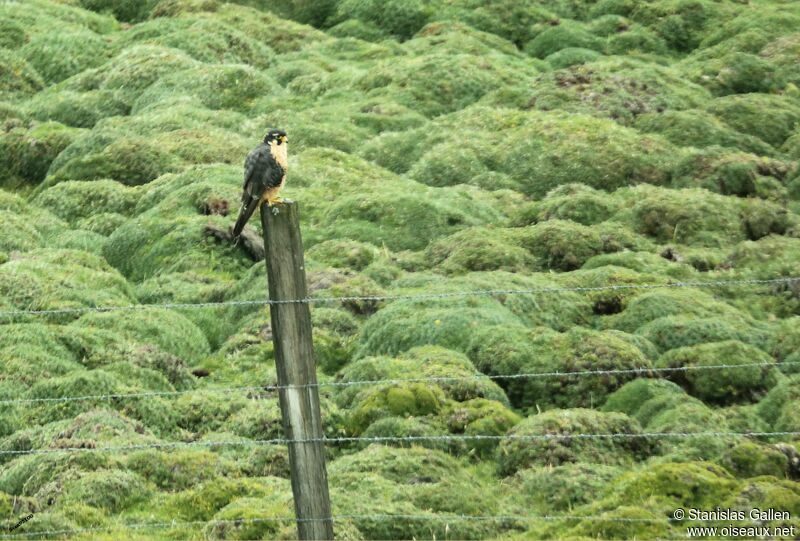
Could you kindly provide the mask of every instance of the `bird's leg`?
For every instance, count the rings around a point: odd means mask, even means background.
[[[279,213],[279,209],[276,204],[283,202],[283,199],[278,196],[273,197],[275,198],[268,198],[267,200],[267,204],[270,208],[273,214],[274,215],[280,214]]]

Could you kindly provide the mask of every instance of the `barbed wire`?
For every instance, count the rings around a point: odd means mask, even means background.
[[[635,517],[619,517],[599,515],[475,515],[453,514],[345,514],[322,518],[296,518],[292,516],[276,517],[256,517],[233,519],[213,519],[207,520],[133,523],[68,529],[46,530],[5,534],[0,534],[0,539],[33,536],[44,536],[109,531],[121,528],[132,529],[175,528],[221,524],[226,525],[233,525],[284,522],[304,523],[313,522],[332,522],[352,520],[398,520],[452,522],[464,521],[491,522],[525,522],[588,521],[626,523],[649,523],[658,524],[681,523],[685,521],[670,517],[655,518]],[[722,520],[707,519],[687,521],[708,523],[723,522]],[[732,520],[734,522],[762,522],[754,519],[749,518]]]
[[[198,393],[269,392],[292,389],[378,385],[387,385],[409,383],[442,383],[478,380],[503,380],[584,377],[614,375],[649,374],[748,368],[757,367],[761,368],[800,365],[800,361],[706,365],[691,365],[675,367],[646,367],[626,369],[587,370],[570,372],[558,371],[505,374],[478,374],[459,376],[438,376],[407,378],[394,378],[367,380],[321,382],[298,385],[282,385],[242,386],[194,389],[177,391],[152,391],[44,398],[23,398],[0,400],[0,405],[6,405],[40,403],[52,403],[78,401],[122,399],[154,397],[172,397]]]
[[[347,302],[410,300],[428,300],[480,296],[498,296],[551,293],[586,292],[675,288],[737,287],[753,285],[765,285],[798,282],[800,277],[779,277],[770,279],[744,279],[705,281],[683,281],[659,284],[626,284],[599,286],[559,287],[545,287],[518,289],[465,290],[437,293],[324,297],[311,297],[295,299],[275,300],[268,299],[193,303],[161,303],[52,309],[28,309],[0,311],[0,318],[11,318],[28,315],[52,315],[77,314],[91,312],[128,311],[152,309],[187,309],[217,307],[231,307],[294,304],[309,304]]]
[[[540,441],[583,439],[589,440],[608,439],[642,439],[710,437],[724,438],[729,437],[761,437],[800,436],[800,431],[746,432],[701,431],[695,432],[608,433],[527,434],[485,435],[450,434],[422,436],[349,436],[297,439],[281,438],[245,440],[175,442],[162,442],[100,447],[63,447],[20,450],[0,450],[0,456],[66,453],[134,451],[138,450],[201,447],[280,445],[320,443],[324,444],[351,443],[421,442],[426,441],[499,441],[503,440]]]

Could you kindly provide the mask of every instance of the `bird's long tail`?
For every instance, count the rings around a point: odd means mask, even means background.
[[[242,205],[236,222],[233,228],[233,236],[236,240],[240,235],[245,225],[257,208],[260,199],[254,198],[249,203]]]

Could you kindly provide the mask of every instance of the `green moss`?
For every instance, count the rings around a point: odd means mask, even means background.
[[[681,52],[687,52],[697,47],[713,27],[735,14],[729,6],[722,6],[715,2],[704,0],[660,0],[650,3],[638,5],[629,16],[634,20],[651,27],[664,39],[671,48]]]
[[[87,253],[69,250],[47,250],[32,251],[0,266],[0,293],[19,309],[48,309],[131,304],[132,292],[126,281],[101,258]]]
[[[198,65],[198,62],[182,51],[172,48],[146,44],[132,44],[121,51],[115,57],[96,69],[87,69],[63,84],[74,91],[86,91],[97,89],[112,91],[130,107],[138,96],[147,88],[163,76]]]
[[[54,478],[64,479],[73,476],[77,472],[87,472],[112,469],[116,463],[112,458],[101,453],[87,453],[65,454],[54,453],[47,455],[31,455],[19,457],[5,467],[0,478],[0,485],[3,491],[21,498],[27,496],[34,496],[51,484]]]
[[[519,188],[518,184],[501,174],[491,171],[481,158],[481,150],[478,144],[464,143],[460,141],[442,143],[435,146],[425,153],[409,172],[409,176],[422,183],[432,186],[452,186],[460,184],[468,184],[477,186],[487,190],[495,190],[507,188]]]
[[[750,479],[742,483],[738,493],[729,499],[731,504],[743,509],[758,509],[762,517],[765,509],[786,509],[790,514],[791,519],[779,521],[785,526],[792,525],[796,528],[795,512],[800,506],[800,495],[795,482],[766,475]]]
[[[242,272],[252,266],[252,260],[233,246],[218,244],[206,236],[205,229],[210,221],[219,227],[229,227],[228,221],[217,218],[213,220],[203,216],[185,216],[170,220],[151,214],[130,220],[115,230],[104,247],[104,256],[133,280],[142,280],[154,276],[157,272],[162,274],[190,272],[213,260],[214,266],[209,270],[222,273],[223,278],[227,272]],[[158,242],[152,242],[150,238],[159,238]]]
[[[684,393],[678,385],[670,381],[662,379],[650,379],[638,378],[627,383],[609,395],[601,410],[611,412],[615,411],[623,413],[643,421],[638,414],[651,399],[662,399],[666,397],[680,400]]]
[[[658,515],[646,509],[630,505],[620,505],[616,509],[603,513],[599,519],[584,520],[569,531],[569,535],[590,538],[607,538],[658,537],[670,534],[669,526],[665,523],[658,520]]]
[[[640,115],[648,113],[659,113],[668,109],[680,110],[703,106],[710,100],[710,93],[698,85],[687,81],[673,70],[647,62],[621,57],[612,57],[587,64],[542,74],[534,80],[527,108],[542,110],[560,109],[572,112],[607,117],[624,124],[630,124]]]
[[[594,501],[597,494],[603,491],[613,479],[623,472],[622,467],[600,464],[565,463],[554,467],[550,466],[541,466],[520,470],[514,478],[514,482],[518,484],[522,497],[533,506],[549,511],[570,511],[577,507]]]
[[[784,479],[788,471],[788,457],[779,450],[753,441],[745,441],[731,448],[723,456],[721,464],[732,473],[738,477],[745,478],[769,475]]]
[[[237,461],[237,463],[243,475],[259,477],[264,476],[272,476],[290,479],[290,470],[288,452],[287,447],[282,445],[268,445],[264,444],[253,448],[247,455]]]
[[[0,39],[0,47],[8,49],[15,49],[20,47],[23,45],[30,39],[23,25],[20,24],[12,19],[3,18],[0,22],[0,35],[3,35]]]
[[[27,251],[44,246],[43,239],[41,234],[35,224],[31,224],[28,217],[10,211],[4,210],[0,218],[0,224],[2,224],[2,229],[0,229],[0,250],[15,251]],[[8,260],[7,256],[0,262],[5,264]]]
[[[209,520],[226,506],[240,498],[274,498],[286,489],[285,480],[273,478],[249,479],[240,479],[219,477],[196,485],[188,489],[167,497],[164,506],[170,511],[185,520]]]
[[[519,0],[437,0],[411,4],[324,0],[149,0],[138,5],[111,0],[30,1],[0,4],[0,176],[17,197],[0,191],[0,310],[256,300],[264,296],[265,265],[215,234],[230,227],[241,194],[241,159],[270,126],[287,127],[293,140],[286,197],[300,201],[310,295],[387,294],[401,299],[314,305],[313,336],[321,381],[344,384],[322,388],[325,435],[422,439],[368,447],[355,443],[329,449],[334,515],[357,516],[336,522],[342,538],[669,538],[680,531],[660,520],[678,507],[794,507],[792,448],[738,437],[639,438],[637,432],[798,431],[794,330],[800,299],[787,283],[741,287],[586,290],[564,289],[730,279],[764,279],[798,275],[797,146],[796,6],[764,0],[756,5],[708,0]],[[268,312],[255,306],[211,308],[16,317],[0,329],[1,394],[5,399],[182,390],[181,397],[41,403],[1,409],[2,450],[282,438],[280,411],[271,393],[215,393],[213,387],[277,383]],[[118,526],[103,536],[125,537],[124,524],[149,520],[212,520],[164,533],[175,538],[290,538],[296,524],[236,520],[292,514],[286,446],[245,445],[170,452],[80,453],[3,457],[0,490],[17,500],[8,516],[35,512],[37,529]],[[675,362],[707,364],[672,373],[691,394],[669,379],[634,379],[688,351]],[[700,370],[709,364],[747,363],[782,361],[780,370]],[[498,441],[467,438],[508,434],[570,436]],[[455,517],[529,514],[531,519],[479,521]],[[571,377],[568,372],[634,369],[632,373]],[[600,518],[538,521],[532,517],[562,513]],[[634,432],[631,438],[582,438],[574,434]],[[527,293],[483,295],[484,290],[534,290]],[[516,377],[527,372],[557,372],[557,377]],[[743,481],[697,459],[716,461]],[[389,521],[364,515],[422,516]],[[369,384],[375,379],[414,380],[395,384]],[[417,302],[402,295],[443,294]],[[606,411],[552,410],[578,405]],[[45,63],[54,45],[64,52]]]
[[[757,137],[775,147],[780,147],[792,133],[795,125],[800,119],[800,106],[792,99],[786,96],[751,93],[749,94],[728,96],[715,99],[707,105],[707,110],[718,117],[734,129],[743,133]]]
[[[449,273],[462,273],[470,271],[488,271],[499,270],[516,272],[539,267],[532,254],[520,244],[521,231],[503,228],[478,227],[466,229],[432,243],[426,250],[430,263]]]
[[[797,384],[800,379],[799,375],[794,375],[781,381],[771,389],[763,399],[757,405],[758,412],[764,420],[772,426],[777,423],[781,416],[785,407],[795,401],[800,400],[800,388]]]
[[[405,416],[390,416],[381,418],[371,423],[360,436],[366,438],[388,438],[382,444],[405,448],[421,447],[457,453],[466,453],[470,446],[459,442],[451,442],[436,440],[447,429],[440,419],[430,416],[421,417]],[[367,446],[363,443],[358,446],[362,448]],[[413,438],[421,438],[417,440]]]
[[[118,512],[148,499],[150,494],[142,478],[135,474],[127,471],[99,470],[84,474],[73,482],[66,484],[62,498],[65,503],[71,502],[80,503],[103,509],[110,512]]]
[[[488,325],[507,325],[514,326],[520,322],[510,311],[492,300],[479,299],[450,302],[446,307],[411,301],[396,301],[379,311],[366,322],[360,337],[360,353],[365,354],[399,353],[419,345],[438,345],[452,349],[463,350],[476,329]]]
[[[760,47],[776,37],[790,33],[800,22],[800,15],[791,7],[776,5],[765,9],[753,10],[744,10],[711,32],[703,41],[703,46],[708,47],[732,41],[738,36],[746,36],[751,43],[750,46]]]
[[[549,192],[543,200],[532,203],[521,208],[515,222],[519,224],[528,224],[555,219],[568,220],[585,225],[592,225],[606,220],[613,214],[617,206],[615,199],[602,191],[580,184],[565,184]]]
[[[730,406],[721,410],[725,417],[725,422],[733,432],[766,432],[771,431],[769,427],[759,415],[757,404],[744,404],[738,405]]]
[[[192,431],[205,433],[217,431],[235,414],[247,406],[247,399],[241,394],[228,396],[218,393],[198,393],[181,395],[175,402],[175,409],[179,416],[178,425]]]
[[[76,226],[79,230],[87,231],[105,237],[109,235],[125,222],[128,218],[120,214],[114,213],[100,213],[77,221]],[[99,253],[102,249],[102,241],[98,243],[94,243],[92,247]]]
[[[636,434],[640,432],[639,424],[622,413],[601,413],[586,409],[569,409],[565,410],[553,410],[529,417],[510,430],[508,436],[543,436],[547,439],[528,440],[508,438],[501,441],[498,454],[500,472],[505,475],[512,474],[521,469],[537,465],[546,466],[556,466],[569,463],[600,463],[610,465],[630,465],[635,459],[645,455],[650,449],[650,443],[644,438],[627,438],[587,440],[567,437],[572,433],[586,433],[591,434],[614,433]]]
[[[682,146],[691,146],[701,148],[709,147],[714,145],[733,148],[763,156],[773,155],[774,150],[771,146],[754,136],[743,134],[728,126],[717,117],[705,111],[692,109],[683,111],[668,110],[658,113],[652,112],[638,115],[633,126],[644,133],[656,133],[668,139],[671,143]],[[717,152],[712,156],[716,157],[721,153]]]
[[[293,170],[293,194],[303,201],[303,214],[309,227],[304,238],[309,245],[323,240],[344,238],[370,243],[376,246],[386,245],[390,250],[423,249],[431,239],[454,232],[462,227],[490,222],[500,219],[499,203],[480,198],[481,192],[472,188],[458,187],[434,189],[399,177],[363,160],[339,152],[322,149],[314,149],[303,153],[297,168]],[[335,221],[330,221],[330,216],[337,216]],[[316,226],[325,222],[325,228]]]
[[[515,425],[520,422],[521,418],[502,403],[481,398],[475,398],[450,407],[445,415],[447,426],[451,433],[480,436],[502,436]],[[466,442],[467,452],[471,455],[476,454],[482,457],[489,457],[497,447],[497,442],[492,440],[476,440]]]
[[[388,38],[388,34],[372,23],[356,19],[349,19],[331,27],[326,31],[329,35],[340,38],[353,38],[373,42],[379,42]]]
[[[702,187],[715,192],[727,195],[753,196],[781,203],[787,199],[787,189],[782,185],[791,171],[790,163],[726,149],[714,146],[701,150],[693,150],[685,156],[675,172],[674,187]],[[760,154],[773,154],[770,150]],[[747,208],[750,203],[746,202],[742,205]],[[748,136],[741,136],[739,140],[744,140]]]
[[[793,276],[797,273],[796,251],[800,245],[800,241],[796,238],[773,235],[769,235],[756,241],[744,241],[734,246],[726,261],[731,267],[749,275]]]
[[[776,431],[797,432],[800,427],[800,423],[798,421],[796,413],[798,406],[800,406],[800,400],[794,400],[784,405],[778,418],[775,423],[774,427]]]
[[[470,524],[472,521],[455,521],[448,519],[445,524],[440,524],[441,520],[454,514],[476,515],[482,509],[491,513],[500,512],[502,495],[486,482],[484,475],[469,475],[461,470],[462,464],[443,452],[418,447],[400,448],[372,445],[358,452],[336,459],[329,467],[334,514],[358,515],[352,520],[363,536],[368,538],[391,539],[431,536],[443,537],[447,531],[459,538],[495,537],[506,528],[501,525]],[[397,515],[422,515],[433,520],[416,520],[404,519],[389,521],[373,519],[368,516],[382,511]],[[442,513],[441,519],[437,520],[437,513]]]
[[[330,0],[323,0],[311,3],[301,0],[278,1],[268,0],[268,11],[259,8],[263,3],[253,3],[253,7],[231,3],[223,3],[213,15],[205,17],[214,20],[220,19],[255,40],[271,47],[278,53],[283,53],[296,51],[310,44],[321,44],[333,41],[323,32],[307,24],[298,24],[288,18],[317,25],[322,22],[316,19],[326,16],[328,11],[334,7]],[[251,2],[240,2],[245,5]],[[288,13],[283,10],[289,9]]]
[[[741,240],[745,233],[741,218],[739,202],[702,190],[692,189],[672,190],[650,187],[637,187],[625,192],[624,198],[630,197],[630,211],[619,216],[630,220],[634,230],[663,242],[675,242],[713,247]]]
[[[560,23],[543,31],[525,45],[524,51],[534,57],[544,58],[566,48],[578,48],[599,51],[603,50],[603,41],[590,33],[580,24],[568,21],[561,21]]]
[[[29,393],[32,398],[57,398],[111,394],[119,393],[124,389],[121,381],[111,373],[101,370],[75,371],[60,377],[52,377],[45,381],[38,382],[30,388]],[[27,410],[26,415],[36,422],[48,422],[72,417],[89,410],[106,406],[107,402],[101,399],[44,403],[36,404]]]
[[[729,340],[736,340],[763,348],[769,335],[764,331],[748,323],[744,318],[735,319],[718,318],[710,319],[680,316],[668,316],[651,321],[638,329],[636,333],[642,335],[658,347],[662,352],[681,347],[692,346],[709,342],[717,342]]]
[[[545,59],[554,69],[561,69],[576,65],[585,64],[596,60],[600,58],[601,54],[593,50],[578,46],[579,47],[569,47],[563,48],[546,56]]]
[[[619,313],[636,294],[638,290],[631,286],[659,283],[663,281],[662,277],[644,274],[613,265],[607,265],[588,269],[581,269],[563,276],[561,282],[564,287],[571,288],[601,288],[597,289],[578,290],[592,306],[593,313],[600,316],[605,316]],[[597,322],[602,326],[605,322]],[[611,289],[617,285],[618,289]],[[652,344],[648,347],[652,348]]]
[[[782,72],[787,81],[796,85],[800,83],[800,79],[792,68],[793,64],[793,59],[796,58],[800,45],[800,41],[797,36],[793,34],[789,34],[772,41],[761,50],[760,56],[767,59],[773,65],[778,67]]]
[[[658,464],[653,464],[625,474],[616,479],[614,484],[609,491],[617,502],[622,498],[626,501],[643,502],[654,497],[659,501],[657,505],[667,512],[674,511],[675,507],[681,507],[703,509],[714,509],[718,502],[724,501],[739,486],[734,478],[721,467],[709,462],[666,462]]]
[[[337,268],[350,268],[356,271],[362,270],[371,263],[378,256],[378,250],[374,246],[367,244],[354,241],[341,241],[331,240],[317,244],[307,251],[306,255],[309,259]]]
[[[459,54],[465,53],[486,56],[492,56],[500,54],[512,56],[522,59],[523,57],[514,44],[496,34],[478,30],[475,26],[453,21],[439,21],[430,23],[420,30],[414,38],[403,45],[404,50],[417,54],[438,51]]]
[[[56,121],[72,127],[91,128],[102,119],[119,115],[124,115],[130,113],[130,107],[124,100],[122,95],[115,91],[107,90],[94,90],[83,92],[77,92],[69,90],[61,90],[59,86],[55,86],[37,94],[24,104],[23,111],[32,118],[43,122]]]
[[[226,539],[235,540],[262,539],[272,537],[280,532],[282,536],[295,534],[295,526],[291,520],[269,520],[270,517],[285,517],[291,515],[292,506],[289,495],[289,487],[285,486],[281,492],[277,493],[266,499],[262,497],[244,497],[235,499],[214,515],[214,519],[205,528],[205,534],[211,539]],[[261,519],[251,522],[247,519]]]
[[[450,476],[457,474],[460,464],[458,460],[444,453],[416,447],[405,449],[394,448],[378,445],[372,445],[358,452],[343,456],[332,462],[330,466],[330,474],[332,479],[349,474],[374,474],[396,483],[411,484],[417,479],[421,472],[434,483],[445,479]]]
[[[483,133],[481,159],[490,170],[508,175],[526,194],[541,197],[554,188],[565,184],[582,183],[594,188],[610,190],[636,182],[659,184],[666,182],[671,165],[670,148],[663,140],[646,137],[609,121],[556,111],[550,112],[533,111],[523,112],[499,108],[493,109],[475,106],[434,121],[433,125],[422,130],[412,130],[399,136],[389,135],[378,138],[364,147],[363,154],[380,164],[399,171],[407,170],[410,159],[414,161],[422,149],[445,139],[457,144],[469,145],[473,133]],[[604,153],[597,153],[596,148],[604,148]]]
[[[779,361],[783,361],[795,356],[795,353],[800,350],[800,317],[791,317],[786,319],[776,322],[771,338],[765,348],[770,355]]]
[[[262,440],[278,439],[284,436],[280,407],[277,401],[271,397],[263,402],[251,402],[240,409],[234,411],[227,420],[222,423],[222,429],[243,437]]]
[[[438,386],[427,385],[420,383],[401,383],[395,384],[381,385],[360,393],[355,402],[348,423],[349,432],[358,435],[368,428],[374,422],[382,418],[395,416],[423,416],[437,413],[444,407],[444,394]]]
[[[369,357],[354,361],[345,366],[340,372],[337,379],[344,382],[361,382],[385,379],[442,378],[437,383],[450,399],[461,402],[474,399],[483,398],[507,404],[508,400],[502,390],[488,378],[479,377],[473,365],[463,354],[435,346],[413,348],[398,358],[378,357]],[[350,409],[356,400],[360,400],[363,394],[372,392],[369,386],[363,384],[341,389],[336,396],[337,404]]]
[[[145,311],[123,312],[88,313],[72,324],[77,327],[91,327],[111,330],[121,336],[144,343],[149,343],[188,362],[196,362],[209,353],[208,343],[200,330],[189,319],[174,311],[153,309]]]
[[[378,0],[342,0],[337,7],[339,17],[354,18],[370,23],[395,36],[406,39],[410,37],[425,24],[427,17],[423,4],[420,0],[406,1],[392,1],[382,2]]]
[[[771,63],[753,54],[741,52],[732,52],[710,62],[704,62],[697,64],[687,63],[684,69],[692,80],[707,87],[716,95],[721,96],[754,92],[768,93],[777,91],[784,87],[785,83],[783,72]]]
[[[543,270],[550,269],[560,271],[569,271],[579,268],[590,258],[601,253],[614,250],[607,250],[603,238],[597,229],[574,223],[570,221],[554,219],[533,225],[521,232],[521,244],[530,250],[536,259],[537,270]]]
[[[119,25],[111,17],[90,12],[71,5],[50,2],[46,0],[33,0],[20,5],[11,4],[4,6],[1,13],[4,17],[11,18],[23,24],[33,32],[38,33],[48,30],[53,24],[60,23],[67,27],[84,27],[96,32],[104,34],[119,29]]]
[[[366,101],[355,111],[351,115],[352,122],[357,126],[369,129],[377,133],[393,131],[402,131],[418,127],[427,122],[424,116],[407,107],[390,100],[375,98]]]
[[[748,367],[726,369],[715,375],[713,381],[701,370],[692,370],[674,373],[671,378],[687,387],[690,393],[706,401],[718,403],[729,403],[756,399],[775,384],[775,373],[772,367],[746,366]],[[763,351],[735,340],[727,340],[674,349],[664,354],[658,361],[658,366],[671,367],[700,367],[719,364],[766,364],[774,362]]]
[[[110,13],[118,20],[126,22],[136,22],[146,18],[152,8],[155,4],[157,0],[146,0],[133,5],[123,0],[79,0],[78,4],[83,8],[103,13]]]
[[[577,328],[562,333],[534,331],[494,333],[489,331],[476,333],[472,340],[471,355],[478,369],[491,375],[504,376],[515,374],[560,372],[565,373],[592,370],[614,370],[647,369],[651,363],[638,348],[612,334]],[[519,408],[542,409],[567,406],[592,407],[603,402],[606,396],[626,381],[633,378],[636,374],[620,374],[594,378],[537,377],[504,380],[500,378],[499,383],[505,388],[512,403]]]
[[[35,125],[28,129],[16,128],[0,136],[0,153],[3,157],[0,166],[3,170],[0,177],[4,183],[14,178],[18,177],[31,184],[35,184],[43,180],[52,160],[80,135],[80,131],[55,122],[49,122]]]
[[[7,49],[2,49],[0,52],[0,95],[28,95],[33,94],[42,89],[45,85],[41,75],[27,62],[17,54]]]
[[[625,54],[640,55],[644,54],[661,55],[666,55],[669,53],[667,42],[663,37],[648,27],[633,23],[629,25],[625,24],[616,33],[608,36],[606,44],[606,53],[620,55]]]
[[[57,83],[88,68],[95,67],[103,62],[108,48],[107,41],[93,32],[82,30],[76,32],[60,33],[46,33],[35,36],[20,49],[20,54],[32,65],[48,84]]]
[[[516,63],[505,62],[494,65],[485,63],[480,57],[464,54],[455,55],[427,54],[413,57],[404,57],[380,63],[358,81],[358,87],[367,92],[388,88],[398,102],[428,116],[434,116],[459,110],[475,102],[488,92],[521,76],[534,73],[535,70]]]
[[[90,217],[98,213],[111,213],[119,215],[128,216],[132,213],[139,195],[136,190],[129,188],[118,182],[107,180],[97,180],[92,182],[70,181],[62,182],[38,193],[33,200],[36,204],[44,208],[70,223],[75,224],[81,219]]]
[[[116,45],[120,50],[125,47],[138,44],[154,45],[181,50],[194,59],[211,64],[247,64],[259,69],[267,69],[274,62],[274,53],[269,46],[219,19],[188,15],[176,18],[156,18],[137,25],[127,32]],[[214,74],[215,70],[200,72]]]
[[[624,268],[644,274],[662,275],[682,279],[695,277],[694,269],[686,263],[672,261],[654,253],[639,251],[623,251],[609,254],[603,254],[592,257],[583,265],[582,269],[588,270],[600,268],[607,266]]]
[[[250,111],[255,99],[266,94],[277,94],[282,91],[276,83],[256,69],[246,65],[205,65],[200,67],[187,69],[162,77],[144,91],[133,105],[133,112],[137,113],[161,105],[177,96],[183,96],[211,109],[231,109],[239,111]]]

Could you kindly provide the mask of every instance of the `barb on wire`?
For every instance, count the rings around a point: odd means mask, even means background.
[[[639,374],[644,376],[661,373],[734,369],[757,367],[765,368],[770,367],[800,365],[800,360],[779,362],[703,365],[690,365],[675,367],[647,367],[624,369],[537,372],[508,374],[476,374],[460,376],[437,376],[410,378],[393,378],[366,380],[321,382],[301,385],[281,385],[243,386],[195,389],[176,391],[154,391],[45,398],[23,398],[0,400],[0,405],[26,404],[98,400],[126,399],[154,397],[172,397],[195,393],[272,392],[288,389],[318,388],[331,387],[335,388],[357,386],[410,383],[443,383],[486,379],[495,380],[503,380],[582,377]]]
[[[503,440],[542,441],[584,439],[594,440],[605,439],[631,439],[660,438],[669,439],[674,438],[683,439],[697,437],[761,437],[800,436],[800,431],[746,432],[699,431],[695,432],[608,433],[538,434],[475,435],[459,434],[449,434],[425,436],[353,436],[295,439],[278,438],[270,439],[216,441],[162,442],[116,446],[96,447],[62,447],[13,450],[0,450],[0,455],[20,455],[89,452],[109,452],[195,447],[251,446],[258,445],[283,445],[313,443],[335,444],[340,443],[374,443],[440,441],[499,441]]]
[[[67,308],[57,309],[28,309],[0,311],[0,318],[11,318],[28,315],[48,315],[79,314],[89,312],[126,311],[152,309],[178,309],[267,305],[304,303],[309,304],[362,301],[428,300],[480,296],[505,296],[510,295],[610,291],[622,290],[678,288],[732,287],[800,282],[800,277],[778,277],[770,279],[744,279],[705,281],[685,281],[657,284],[626,284],[599,286],[571,287],[545,287],[518,289],[467,290],[437,293],[326,297],[314,297],[280,300],[249,300],[194,303],[169,303]]]

